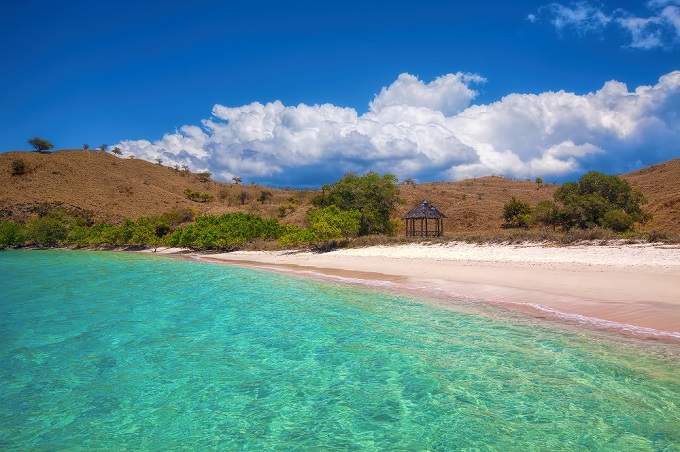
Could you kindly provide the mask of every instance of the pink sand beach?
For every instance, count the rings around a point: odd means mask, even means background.
[[[553,246],[533,244],[511,245],[477,245],[457,242],[437,245],[417,244],[346,249],[323,253],[282,251],[272,252],[236,252],[217,254],[192,254],[196,257],[233,264],[344,277],[368,281],[388,281],[399,287],[495,303],[536,316],[550,318],[558,317],[575,319],[582,323],[601,322],[666,332],[680,340],[680,245],[636,244]],[[167,249],[158,252],[172,253],[178,250]]]

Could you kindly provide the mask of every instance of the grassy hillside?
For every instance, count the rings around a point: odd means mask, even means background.
[[[269,218],[279,215],[279,205],[288,207],[281,223],[297,223],[303,220],[308,200],[313,194],[307,191],[295,190],[275,190],[255,185],[237,185],[202,179],[199,175],[182,171],[137,159],[125,159],[100,151],[64,150],[51,153],[15,152],[0,154],[0,210],[5,216],[28,210],[34,203],[62,203],[67,206],[91,211],[96,219],[117,223],[126,218],[156,215],[180,209],[192,209],[199,213],[218,214],[240,211],[259,214]],[[190,201],[184,193],[186,189],[211,195],[215,198],[209,202]],[[11,166],[14,159],[22,159],[26,165],[26,175],[12,175]],[[257,201],[264,190],[272,193],[272,198],[261,202]]]
[[[552,198],[557,185],[545,184],[539,189],[536,183],[528,181],[521,181],[489,176],[457,182],[440,182],[401,186],[401,197],[406,201],[399,210],[399,218],[420,201],[426,199],[433,204],[443,213],[447,216],[444,227],[446,232],[490,231],[499,230],[502,223],[503,206],[514,196],[533,205],[543,200]]]
[[[146,215],[157,215],[178,209],[192,209],[198,213],[219,214],[239,211],[257,214],[267,218],[279,217],[282,224],[303,224],[310,200],[317,192],[308,190],[283,190],[254,185],[239,185],[203,179],[198,175],[136,159],[123,159],[101,151],[63,150],[51,153],[13,152],[0,154],[0,217],[16,218],[29,214],[40,203],[56,203],[68,208],[90,211],[95,219],[118,223],[125,218],[135,218]],[[544,199],[551,199],[558,185],[546,184],[539,188],[534,182],[513,180],[497,177],[485,177],[457,182],[439,182],[400,186],[403,202],[394,216],[398,219],[425,197],[449,218],[445,223],[445,232],[455,233],[476,231],[491,232],[500,230],[503,205],[514,196],[533,205]],[[646,208],[655,218],[643,228],[680,232],[680,158],[624,175],[634,188],[642,191],[650,201]],[[190,201],[184,193],[186,189],[214,196],[210,202]],[[12,162],[19,159],[25,163],[26,174],[12,176]],[[270,192],[272,197],[259,201],[263,192]]]
[[[678,158],[622,175],[635,189],[640,191],[648,198],[648,204],[644,205],[645,210],[653,215],[653,219],[642,228],[646,230],[658,230],[680,232],[680,158]]]

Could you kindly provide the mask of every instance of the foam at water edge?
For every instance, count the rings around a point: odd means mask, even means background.
[[[264,266],[257,266],[253,268],[284,273],[310,276],[317,279],[329,280],[343,284],[357,285],[423,294],[431,297],[469,303],[485,303],[507,308],[517,312],[521,312],[531,316],[573,325],[577,325],[593,329],[641,339],[650,339],[671,341],[680,343],[680,332],[673,332],[638,326],[576,314],[568,313],[536,303],[525,303],[483,298],[470,296],[439,288],[432,288],[383,280],[366,279],[327,274],[310,270],[295,270],[278,267]]]

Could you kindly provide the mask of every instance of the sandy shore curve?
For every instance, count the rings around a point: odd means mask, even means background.
[[[434,245],[416,244],[338,250],[324,253],[284,251],[272,252],[238,252],[211,254],[192,254],[196,257],[239,265],[275,268],[370,280],[383,280],[442,293],[502,303],[519,310],[530,311],[535,315],[550,317],[557,313],[668,332],[680,339],[680,246],[656,244],[626,244],[567,246],[562,247],[533,244],[511,245],[451,243]],[[171,253],[177,251],[169,249],[158,252]]]

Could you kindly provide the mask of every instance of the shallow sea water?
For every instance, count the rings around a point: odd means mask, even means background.
[[[125,253],[49,251],[0,251],[0,449],[101,450],[143,449],[164,450],[455,450],[680,450],[680,346],[613,336],[545,323],[489,306],[471,307],[469,302],[447,309],[407,296],[236,267]]]

